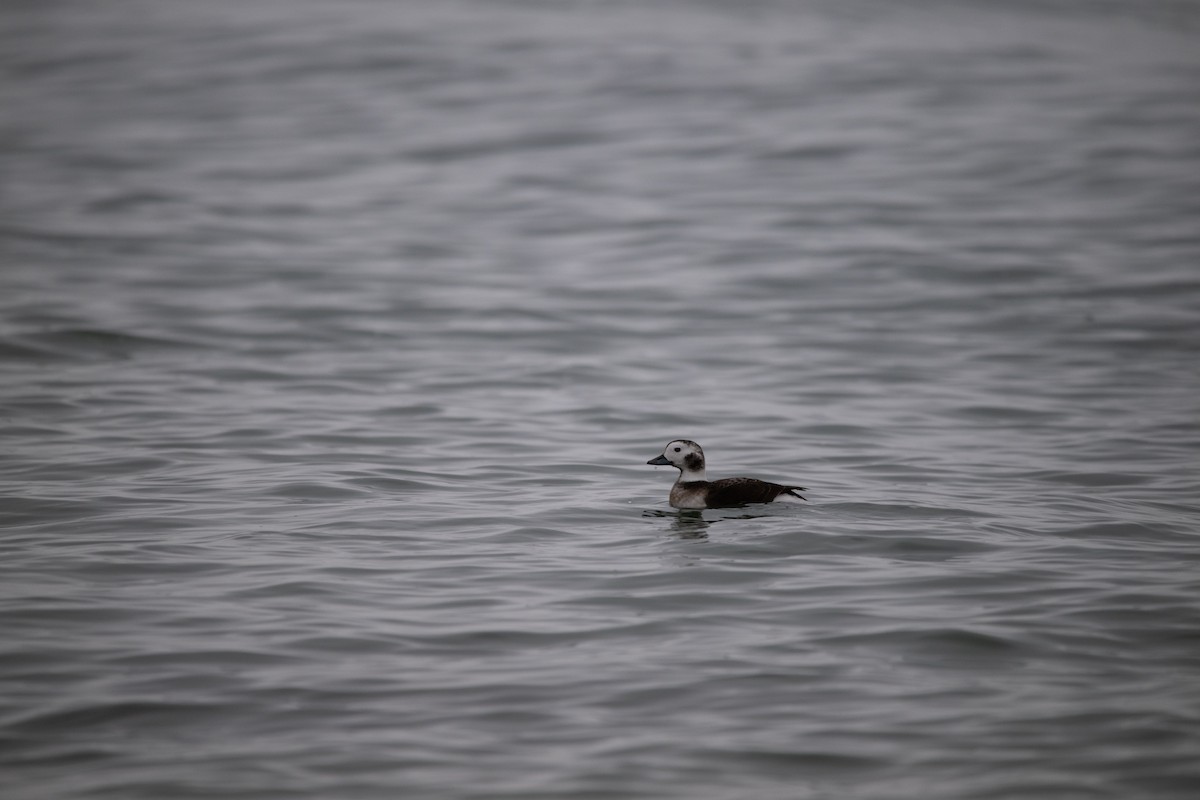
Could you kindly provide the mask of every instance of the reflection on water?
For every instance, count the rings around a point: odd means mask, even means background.
[[[707,539],[710,522],[704,519],[703,512],[696,510],[679,510],[665,511],[656,509],[644,512],[642,516],[671,519],[670,529],[682,539]]]
[[[671,520],[671,530],[684,539],[707,539],[709,529],[715,524],[779,517],[779,514],[763,513],[748,513],[732,514],[730,509],[715,510],[675,509],[668,510],[652,509],[643,512],[643,517],[667,519]],[[738,526],[730,525],[735,531]]]

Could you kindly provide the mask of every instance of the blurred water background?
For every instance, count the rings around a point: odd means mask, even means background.
[[[12,0],[0,9],[0,786],[4,798],[979,798],[1195,798],[1200,785],[1200,3],[1160,0],[649,2]],[[810,505],[678,514],[665,501],[675,471],[644,466],[675,436],[702,442],[713,477],[743,474],[809,486]]]

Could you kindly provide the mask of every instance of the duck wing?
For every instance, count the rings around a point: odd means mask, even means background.
[[[804,491],[803,487],[787,486],[751,478],[728,478],[709,482],[705,504],[710,508],[738,506],[753,503],[770,503],[783,494],[790,494],[800,498],[798,491]]]

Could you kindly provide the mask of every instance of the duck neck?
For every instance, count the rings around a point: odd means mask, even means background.
[[[704,465],[702,464],[697,468],[681,468],[679,477],[676,483],[684,483],[700,481],[706,481],[706,474]]]

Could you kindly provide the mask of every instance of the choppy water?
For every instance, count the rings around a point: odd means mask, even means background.
[[[1200,789],[1200,14],[1196,2],[845,3],[165,2],[7,2],[0,13],[0,520],[0,790],[6,798],[1193,798]],[[809,486],[810,505],[679,514],[665,504],[673,472],[644,464],[679,435],[704,444],[713,476],[747,474]]]

